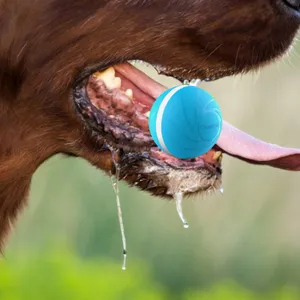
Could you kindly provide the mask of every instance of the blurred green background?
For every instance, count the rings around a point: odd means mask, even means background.
[[[121,270],[122,258],[122,248],[114,194],[110,180],[83,160],[58,155],[41,166],[34,176],[28,207],[19,219],[0,265],[0,300],[71,299],[121,299],[163,300],[167,299],[200,300],[255,299],[293,300],[300,299],[300,174],[247,164],[229,157],[224,157],[223,170],[223,185],[225,193],[196,198],[184,201],[184,212],[190,224],[189,230],[183,229],[173,202],[157,199],[121,184],[120,191],[128,248],[128,264],[126,272]],[[214,83],[203,83],[202,87],[213,93],[220,105],[225,119],[240,128],[262,139],[285,146],[300,147],[299,130],[300,126],[299,109],[300,60],[295,49],[284,60],[260,71],[243,77],[226,78]],[[170,86],[176,82],[160,76],[159,80]],[[148,73],[157,76],[151,68]]]

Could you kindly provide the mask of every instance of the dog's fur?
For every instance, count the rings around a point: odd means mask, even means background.
[[[245,72],[258,67],[282,55],[291,43],[298,28],[298,19],[285,13],[280,0],[151,0],[0,0],[0,239],[2,243],[19,210],[25,203],[33,173],[45,160],[57,153],[64,153],[84,158],[101,169],[110,170],[112,163],[109,151],[98,151],[92,138],[84,129],[82,122],[76,114],[71,97],[72,85],[79,74],[95,65],[113,64],[129,59],[139,59],[165,67],[165,72],[181,78],[215,78]]]

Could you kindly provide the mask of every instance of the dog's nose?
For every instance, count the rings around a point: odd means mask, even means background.
[[[300,0],[283,0],[284,3],[294,9],[298,11],[300,11]]]

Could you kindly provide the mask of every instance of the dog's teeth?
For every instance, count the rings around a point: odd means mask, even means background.
[[[116,88],[120,89],[118,88],[121,88],[121,78],[119,77],[115,77],[113,82],[112,89]]]
[[[213,156],[213,159],[217,161],[220,161],[222,158],[222,152],[220,151],[216,151]]]
[[[104,82],[107,88],[111,90],[116,89],[122,88],[121,87],[121,78],[117,77],[113,77],[115,78],[102,78],[102,79]]]
[[[102,79],[103,78],[114,78],[115,76],[115,69],[112,67],[110,67],[105,70],[101,72],[99,71],[93,74],[98,78]]]
[[[125,92],[126,95],[132,100],[133,100],[133,93],[132,89],[127,89]]]
[[[98,80],[102,80],[108,89],[113,89],[120,88],[121,86],[121,78],[117,77],[115,77],[115,70],[113,67],[109,67],[109,68],[102,72],[97,72],[92,75]]]
[[[111,90],[116,89],[122,88],[121,87],[121,78],[117,77],[114,78],[102,79],[104,82],[107,88]]]
[[[150,115],[150,111],[149,111],[145,113],[144,112],[144,117],[145,115],[148,119]]]
[[[107,75],[108,73],[108,76],[115,77],[115,69],[112,67],[110,67],[104,71]]]

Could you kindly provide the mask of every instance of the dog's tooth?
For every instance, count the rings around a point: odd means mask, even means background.
[[[121,84],[120,80],[118,79],[119,80],[115,80],[118,78],[113,78],[115,79],[108,79],[104,80],[104,82],[106,86],[109,90],[114,90],[112,89],[120,88]]]
[[[144,116],[148,118],[149,118],[150,114],[150,111],[149,111],[145,113],[144,112]]]
[[[110,67],[108,68],[103,71],[98,71],[93,74],[95,77],[104,80],[102,79],[106,79],[110,78],[110,79],[115,77],[115,69],[112,67]]]
[[[109,68],[102,72],[97,72],[92,75],[98,80],[102,80],[105,84],[108,89],[113,89],[122,87],[121,86],[121,78],[117,77],[115,77],[115,70],[113,67],[109,67]]]
[[[113,67],[109,67],[109,68],[102,72],[103,75],[104,73],[107,77],[114,78],[115,76],[115,69]]]
[[[132,100],[133,100],[133,93],[132,89],[127,89],[125,92],[126,95]]]
[[[107,88],[107,89],[111,90],[116,89],[120,89],[121,87],[121,78],[117,77],[113,78],[109,78],[101,79],[104,81],[105,85]]]
[[[213,156],[213,159],[217,161],[220,161],[222,158],[222,152],[220,151],[216,151]]]
[[[117,89],[121,88],[121,78],[119,77],[115,77],[113,82],[113,86],[112,89],[117,88]]]
[[[97,71],[96,73],[95,71],[92,75],[93,77],[97,79],[97,77],[98,79],[101,74],[101,72]]]

